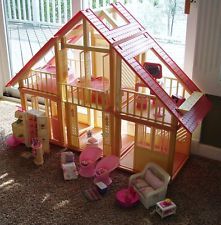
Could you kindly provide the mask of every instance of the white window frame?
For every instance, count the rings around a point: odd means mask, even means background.
[[[5,20],[4,7],[4,1],[1,1],[0,6],[0,78],[1,76],[0,83],[0,98],[2,97],[5,90],[6,90],[5,85],[8,80],[9,80],[10,76],[10,64],[8,48],[8,42],[6,28]]]

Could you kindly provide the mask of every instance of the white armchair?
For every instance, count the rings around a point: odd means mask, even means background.
[[[162,200],[165,199],[168,184],[170,180],[170,177],[168,173],[159,166],[156,164],[151,162],[147,164],[142,172],[134,174],[130,177],[129,182],[129,186],[132,186],[134,189],[138,194],[140,198],[140,200],[147,209],[152,206],[156,204],[157,202]]]

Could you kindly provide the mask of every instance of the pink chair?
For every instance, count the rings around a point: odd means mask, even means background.
[[[117,156],[111,155],[112,156],[107,156],[103,158],[97,163],[96,168],[95,176],[94,181],[95,184],[99,182],[103,182],[104,184],[109,185],[113,182],[112,181],[109,175],[110,175],[111,172],[119,166],[119,158]]]
[[[15,147],[22,143],[22,141],[13,135],[9,135],[11,136],[8,136],[6,140],[6,144],[10,147]]]
[[[80,165],[79,174],[84,177],[93,177],[95,174],[95,164],[97,160],[101,157],[102,153],[102,149],[101,149],[97,147],[89,147],[91,146],[87,147],[81,152],[79,159]]]

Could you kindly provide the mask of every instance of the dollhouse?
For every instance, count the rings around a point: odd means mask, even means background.
[[[5,86],[19,85],[22,109],[27,110],[33,109],[44,112],[49,119],[50,138],[52,143],[67,147],[71,149],[81,151],[87,144],[87,135],[89,131],[96,142],[103,151],[103,156],[112,154],[120,157],[120,164],[122,168],[133,171],[141,171],[146,163],[152,161],[163,167],[171,176],[175,176],[188,158],[189,154],[192,133],[205,116],[211,107],[210,103],[200,90],[148,33],[145,29],[127,10],[121,3],[114,3],[109,7],[94,11],[87,9],[79,12],[51,38],[13,78]]]

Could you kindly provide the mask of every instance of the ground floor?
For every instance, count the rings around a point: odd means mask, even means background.
[[[181,127],[177,130],[169,129],[165,127],[153,124],[148,124],[139,119],[135,121],[129,117],[110,113],[110,112],[96,109],[66,102],[60,102],[55,99],[39,98],[35,96],[26,94],[26,100],[28,97],[31,101],[31,106],[27,107],[27,109],[33,108],[45,112],[49,119],[49,135],[52,143],[65,146],[76,151],[81,151],[87,146],[92,144],[100,147],[103,151],[103,155],[117,155],[120,159],[120,164],[121,168],[131,171],[141,171],[146,164],[151,161],[155,162],[162,166],[171,176],[175,176],[188,158],[189,154],[191,135],[186,130]],[[94,138],[92,143],[90,143],[88,133]]]

